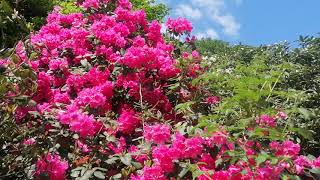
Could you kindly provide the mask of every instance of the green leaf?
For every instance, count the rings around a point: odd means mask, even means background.
[[[105,179],[105,173],[104,173],[100,171],[96,171],[92,174],[94,174],[94,176],[100,179]]]
[[[123,174],[119,173],[113,176],[111,177],[114,179],[121,179],[122,175]]]
[[[193,179],[195,179],[201,175],[205,173],[204,172],[200,170],[196,170],[192,172]]]
[[[313,168],[315,169],[311,169],[310,172],[315,174],[320,175],[320,168]]]
[[[132,165],[131,164],[132,159],[131,155],[127,154],[123,155],[125,156],[120,156],[120,158],[121,162],[128,166]]]
[[[301,128],[289,128],[290,130],[297,133],[303,137],[304,138],[308,140],[312,140],[314,139],[313,135],[315,134],[309,130]]]
[[[215,165],[216,167],[220,165],[221,163],[222,165],[223,160],[221,158],[215,161]]]
[[[305,119],[309,120],[313,115],[312,112],[304,108],[298,108],[298,111],[303,115]]]
[[[175,108],[175,109],[178,113],[191,112],[192,112],[191,106],[196,103],[193,101],[189,101],[189,102],[178,104]]]
[[[116,162],[119,158],[117,157],[112,157],[108,159],[105,161],[107,164],[115,164]]]
[[[184,167],[181,171],[178,176],[181,178],[182,178],[188,173],[189,169],[190,168]]]
[[[259,155],[256,159],[257,166],[258,165],[259,165],[267,160],[268,158],[269,157],[267,153],[263,152],[260,154]]]

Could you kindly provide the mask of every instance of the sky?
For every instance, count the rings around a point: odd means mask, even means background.
[[[191,21],[194,27],[193,32],[198,38],[209,37],[226,41],[235,44],[241,43],[250,45],[271,44],[284,41],[293,42],[298,39],[300,35],[304,36],[309,35],[317,36],[320,31],[320,0],[158,0],[170,6],[170,17],[186,17]]]

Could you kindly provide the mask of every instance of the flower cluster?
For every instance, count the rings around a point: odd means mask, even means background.
[[[173,19],[169,18],[166,24],[169,30],[175,33],[179,34],[186,33],[184,32],[189,33],[192,31],[192,26],[191,22],[190,22],[186,19],[185,18],[181,18]]]
[[[170,126],[157,124],[158,125],[150,126],[145,126],[144,129],[144,137],[146,140],[147,141],[159,144],[161,144],[165,143],[169,139],[171,135],[170,134]]]
[[[37,168],[36,174],[39,180],[42,177],[48,177],[53,180],[62,180],[66,179],[65,173],[68,168],[68,164],[66,161],[62,161],[60,157],[58,155],[52,154],[47,154],[46,156],[41,159],[38,160],[36,164],[36,170]]]
[[[31,67],[36,76],[36,93],[26,93],[30,99],[27,107],[22,106],[15,108],[15,118],[18,123],[26,122],[30,126],[40,127],[41,135],[24,141],[24,147],[42,145],[52,152],[37,161],[35,175],[38,180],[45,174],[51,179],[67,179],[71,177],[65,174],[69,166],[67,162],[60,159],[68,159],[74,170],[79,166],[88,163],[90,167],[104,168],[110,170],[105,175],[107,179],[121,173],[122,178],[135,180],[142,179],[174,179],[184,169],[188,178],[192,177],[192,173],[197,174],[198,179],[278,179],[283,172],[287,171],[293,174],[300,174],[307,168],[319,168],[320,159],[309,159],[300,155],[300,146],[292,141],[259,141],[253,134],[254,130],[264,130],[261,134],[268,135],[270,129],[275,129],[279,120],[284,120],[288,117],[283,111],[274,116],[262,115],[256,119],[256,125],[245,129],[245,133],[230,133],[224,128],[203,128],[196,125],[204,115],[194,114],[190,117],[176,110],[175,105],[194,99],[194,109],[207,109],[217,107],[222,99],[205,93],[201,97],[201,88],[192,86],[191,80],[204,70],[200,65],[201,57],[197,51],[178,53],[175,40],[167,40],[161,33],[161,24],[157,21],[147,21],[145,11],[134,9],[128,0],[84,0],[77,3],[84,9],[83,13],[61,14],[58,7],[47,17],[47,24],[36,33],[31,35],[30,42],[25,48],[22,42],[18,43],[16,53],[20,60],[17,64]],[[189,40],[189,34],[192,30],[192,24],[184,18],[169,19],[166,24],[171,34],[178,35],[187,34]],[[6,61],[0,60],[0,66],[6,66]],[[30,112],[37,114],[30,118],[26,118]],[[30,48],[36,55],[30,58]],[[51,151],[61,152],[62,158]],[[52,147],[55,142],[60,145]]]

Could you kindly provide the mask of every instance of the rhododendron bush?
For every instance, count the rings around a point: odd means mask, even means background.
[[[286,127],[287,116],[285,112],[274,114],[261,114],[245,126],[233,129],[217,124],[209,127],[201,124],[201,119],[211,115],[207,109],[214,109],[223,99],[200,88],[192,85],[191,81],[207,69],[201,65],[201,55],[193,48],[194,38],[190,37],[192,26],[188,20],[182,18],[170,19],[166,22],[167,30],[165,37],[161,32],[161,24],[157,21],[147,21],[144,10],[133,10],[129,0],[85,0],[77,3],[84,11],[67,15],[61,14],[58,7],[47,17],[47,24],[25,42],[19,42],[11,59],[1,60],[0,65],[7,80],[14,77],[10,70],[22,69],[23,76],[13,80],[14,88],[7,93],[4,103],[13,108],[14,119],[19,132],[24,132],[12,140],[13,144],[3,144],[2,151],[5,157],[0,163],[7,173],[2,177],[45,179],[131,179],[135,180],[172,179],[257,179],[306,178],[318,177],[320,165],[320,158],[302,155],[300,144],[291,139]],[[19,100],[20,103],[16,107],[9,105]],[[36,88],[24,89],[19,86],[32,87],[36,84]]]

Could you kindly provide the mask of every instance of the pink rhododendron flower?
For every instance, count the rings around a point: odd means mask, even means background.
[[[115,154],[119,154],[124,152],[126,147],[126,142],[124,137],[122,137],[115,143],[111,143],[111,142],[107,145],[109,149],[111,149]]]
[[[310,162],[309,161],[306,157],[302,156],[298,156],[294,161],[294,166],[297,173],[297,174],[301,174],[305,168],[310,166]]]
[[[200,155],[203,149],[203,139],[199,137],[192,137],[194,138],[186,139],[185,142],[185,146],[186,148],[184,152],[184,156],[187,158],[195,158]]]
[[[54,94],[54,102],[57,103],[62,103],[66,104],[70,103],[70,98],[68,94],[66,93],[61,93],[57,91],[55,91]]]
[[[212,136],[210,138],[206,138],[206,139],[205,143],[210,147],[214,146],[215,145],[221,145],[219,146],[227,144],[227,137],[228,137],[226,132],[224,131],[217,131],[215,132],[214,132]]]
[[[91,152],[92,151],[88,146],[88,145],[84,143],[79,140],[78,141],[77,139],[75,145],[76,143],[77,147],[79,147],[79,150],[80,148],[83,152],[88,153],[86,152]]]
[[[164,145],[159,145],[161,146],[155,147],[153,148],[152,153],[153,160],[156,166],[160,166],[164,172],[172,172],[174,167],[173,160],[174,160],[174,156],[171,155],[172,152],[171,152],[170,148],[169,148]]]
[[[155,21],[153,21],[149,24],[147,36],[149,40],[153,41],[155,43],[159,42],[163,42],[163,38],[161,32],[161,24],[157,21],[153,20]]]
[[[61,123],[63,124],[67,124],[70,126],[70,130],[79,133],[81,137],[83,137],[94,136],[101,128],[101,124],[95,120],[93,116],[92,115],[90,116],[82,112],[75,106],[69,106],[67,110],[68,111],[63,111],[59,112],[58,116]]]
[[[277,117],[279,117],[281,119],[287,119],[288,117],[286,113],[282,111],[280,112],[278,112]]]
[[[182,56],[184,59],[188,59],[190,56],[191,55],[187,52],[184,52],[183,51]]]
[[[319,157],[313,161],[312,162],[312,167],[315,168],[319,168],[320,170],[320,157]]]
[[[67,60],[63,59],[53,59],[55,60],[51,60],[49,63],[49,69],[55,71],[53,70],[58,70],[58,69],[62,70],[66,70],[68,68],[68,64]]]
[[[149,126],[145,126],[144,129],[144,136],[146,140],[146,141],[151,142],[158,144],[162,144],[166,142],[170,139],[171,134],[170,133],[170,126],[166,125],[156,124],[157,125]]]
[[[272,117],[268,115],[261,115],[260,117],[256,119],[256,122],[262,127],[276,127],[276,118],[274,117]]]
[[[185,32],[188,33],[190,33],[192,30],[193,29],[192,26],[191,22],[190,22],[186,19],[185,18],[181,18],[173,19],[169,18],[166,23],[167,28],[173,32],[178,33],[176,34],[181,34]]]
[[[24,140],[23,144],[27,146],[29,146],[35,144],[36,141],[35,138],[31,138]]]
[[[79,93],[77,98],[75,101],[78,106],[83,106],[90,105],[91,108],[97,108],[103,106],[106,102],[106,98],[102,93],[98,92],[94,89],[90,89],[89,88],[85,89],[80,92]]]
[[[210,96],[206,98],[205,101],[207,104],[216,104],[220,102],[221,101],[220,97],[216,96]]]
[[[150,167],[146,166],[143,168],[143,172],[141,176],[134,176],[134,174],[131,178],[131,180],[164,180],[168,179],[166,178],[162,169],[160,166],[156,166]]]
[[[41,159],[38,160],[36,164],[36,178],[38,179],[42,179],[39,177],[43,174],[48,174],[49,178],[53,180],[65,180],[66,178],[65,174],[67,169],[68,169],[68,163],[65,161],[61,160],[60,156],[56,155],[49,154],[47,155]]]
[[[172,147],[171,152],[172,156],[176,159],[183,158],[186,146],[184,142],[185,142],[186,138],[178,132],[174,135],[174,139],[172,143]]]
[[[201,59],[200,58],[200,55],[198,51],[196,51],[196,50],[192,52],[192,57],[197,60]]]
[[[275,153],[276,156],[284,156],[295,157],[299,154],[300,150],[300,145],[298,144],[293,143],[292,141],[287,140],[281,144],[277,142],[271,142],[269,145],[271,150],[277,151]]]
[[[255,178],[258,179],[279,179],[280,177],[280,175],[281,171],[279,172],[280,171],[276,168],[278,167],[264,166],[266,167],[261,167],[257,168],[257,174]],[[280,168],[280,170],[282,170],[282,168]]]
[[[141,122],[141,121],[137,116],[134,110],[128,109],[127,110],[123,110],[121,114],[118,119],[118,127],[119,131],[123,132],[124,133],[131,133],[135,131],[135,130]]]
[[[77,119],[72,121],[70,124],[70,130],[75,132],[79,133],[81,137],[84,137],[93,136],[101,129],[101,125],[96,121],[92,115],[90,116],[87,115],[82,113],[79,113]]]
[[[198,161],[202,163],[198,165],[200,169],[208,169],[213,170],[215,167],[215,159],[213,159],[209,153],[206,153],[201,155],[201,159]]]

